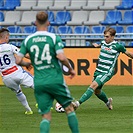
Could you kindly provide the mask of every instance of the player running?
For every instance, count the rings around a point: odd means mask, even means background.
[[[15,55],[13,54],[17,54],[19,50],[17,47],[10,44],[8,44],[9,40],[9,30],[4,28],[1,28],[0,31],[0,71],[2,78],[4,84],[9,88],[16,93],[16,96],[17,98],[25,108],[26,110],[25,114],[28,115],[33,114],[33,112],[29,106],[28,102],[25,95],[24,94],[21,89],[20,85],[23,85],[32,88],[34,88],[33,79],[33,77],[21,67],[14,62],[16,62]],[[23,61],[21,65],[25,65],[27,68],[30,67],[31,63],[29,63],[23,64]]]

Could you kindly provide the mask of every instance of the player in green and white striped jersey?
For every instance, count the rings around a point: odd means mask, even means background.
[[[101,41],[101,44],[99,45],[95,43],[93,44],[95,48],[96,47],[101,47],[101,51],[100,52],[98,65],[94,74],[94,78],[93,81],[90,86],[87,90],[81,97],[78,101],[73,102],[73,105],[75,109],[79,107],[78,106],[87,100],[91,97],[94,92],[96,96],[105,103],[110,110],[114,109],[113,108],[112,103],[112,98],[107,98],[106,94],[102,91],[102,88],[105,83],[112,78],[113,74],[114,76],[115,65],[118,57],[121,52],[128,56],[129,57],[133,59],[133,53],[128,52],[125,47],[114,40],[114,39],[116,32],[113,28],[107,28],[104,32],[104,41]]]

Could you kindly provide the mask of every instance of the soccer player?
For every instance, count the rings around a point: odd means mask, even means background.
[[[68,122],[68,124],[72,132],[73,133],[79,133],[78,122],[72,103],[73,98],[71,97],[70,92],[65,82],[63,77],[63,73],[61,68],[61,64],[62,64],[69,68],[70,78],[72,78],[75,76],[75,72],[71,66],[70,65],[68,60],[64,54],[63,49],[63,44],[59,36],[56,35],[47,31],[47,27],[49,26],[48,15],[47,13],[43,12],[38,12],[36,16],[36,21],[35,23],[37,27],[37,32],[27,37],[23,42],[21,46],[20,51],[18,55],[20,56],[17,60],[16,64],[21,64],[21,62],[23,58],[26,53],[29,53],[32,64],[34,68],[34,79],[35,91],[34,89],[36,99],[38,104],[38,106],[42,115],[42,120],[40,124],[40,133],[49,133],[50,129],[51,114],[50,109],[52,107],[54,99],[56,99],[58,103],[62,105],[65,110],[67,116]]]
[[[15,58],[15,54],[17,54],[19,50],[17,47],[10,44],[8,44],[9,40],[9,30],[5,28],[1,28],[0,31],[0,73],[2,77],[3,83],[9,88],[16,93],[16,96],[17,98],[25,108],[26,110],[25,114],[28,115],[33,114],[33,113],[27,101],[26,97],[22,91],[20,85],[20,84],[29,87],[34,88],[33,81],[33,77],[20,66],[16,64],[16,60],[17,56]],[[23,64],[23,61],[21,65],[25,65],[27,68],[30,67],[31,63],[26,62],[28,63]]]
[[[116,32],[113,28],[106,28],[106,30],[104,32],[104,36],[105,40],[100,42],[102,43],[99,45],[95,43],[93,44],[95,48],[96,47],[101,47],[101,51],[100,52],[98,65],[95,72],[94,73],[94,78],[91,84],[84,94],[81,97],[78,101],[73,102],[73,105],[76,110],[82,103],[83,103],[91,97],[94,92],[96,96],[106,104],[109,110],[111,110],[113,109],[112,102],[112,98],[107,98],[106,94],[102,91],[102,88],[105,83],[112,78],[113,74],[114,76],[115,65],[118,57],[121,52],[128,56],[129,57],[133,59],[133,53],[127,51],[126,48],[114,40],[114,39]]]

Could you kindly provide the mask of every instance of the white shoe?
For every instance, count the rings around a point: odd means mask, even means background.
[[[106,104],[109,110],[112,110],[113,108],[112,103],[113,99],[112,98],[108,98],[108,102]]]
[[[75,111],[80,105],[79,101],[74,101],[76,102],[72,102],[72,104],[74,108]]]

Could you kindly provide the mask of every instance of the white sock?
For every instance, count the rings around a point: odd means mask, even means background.
[[[17,94],[16,95],[17,99],[21,102],[21,104],[25,107],[27,111],[31,111],[31,108],[30,108],[27,100],[25,95],[21,92]]]

